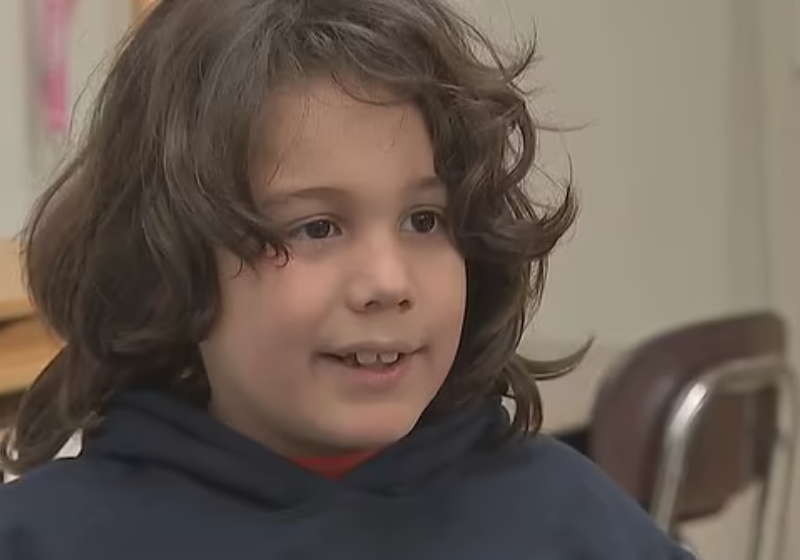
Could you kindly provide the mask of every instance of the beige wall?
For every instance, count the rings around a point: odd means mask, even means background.
[[[527,22],[536,21],[543,60],[532,79],[547,89],[534,104],[542,115],[567,123],[591,122],[587,130],[565,136],[575,164],[585,207],[575,236],[556,258],[538,328],[542,334],[573,339],[589,330],[607,344],[627,344],[665,326],[708,315],[774,304],[793,323],[795,349],[800,321],[800,102],[800,26],[787,0],[707,0],[703,2],[536,0],[460,0],[501,36],[531,28]],[[706,560],[744,558],[751,502],[742,499],[726,517],[696,527],[691,533]],[[795,487],[793,527],[800,527],[800,477]],[[800,538],[796,530],[786,559],[798,557]]]
[[[757,17],[759,37],[760,83],[760,97],[762,116],[761,138],[763,143],[763,182],[765,190],[768,225],[767,229],[770,266],[770,298],[789,318],[794,329],[794,362],[800,365],[800,2],[788,2],[781,0],[759,0]],[[795,478],[791,537],[788,558],[797,558],[800,554],[800,481],[800,457],[798,457]]]
[[[31,53],[37,46],[35,41],[26,42],[24,31],[36,25],[36,11],[42,4],[36,0],[12,0],[4,3],[0,26],[0,76],[4,76],[0,92],[0,167],[0,236],[10,236],[17,233],[34,196],[66,147],[66,139],[43,136],[33,116],[39,111]],[[69,77],[70,103],[80,102],[76,110],[74,138],[78,133],[86,110],[98,81],[94,71],[105,60],[108,50],[119,38],[130,20],[132,4],[126,0],[84,0],[78,2],[68,42],[70,66]]]
[[[757,125],[758,109],[751,103],[755,60],[742,64],[742,45],[736,34],[737,8],[730,0],[683,2],[609,0],[590,2],[571,0],[461,0],[460,4],[476,11],[500,36],[508,36],[509,26],[526,33],[536,20],[542,60],[532,79],[546,89],[533,104],[544,118],[567,124],[590,124],[585,130],[565,135],[564,143],[573,157],[584,209],[575,235],[556,258],[539,324],[542,333],[575,339],[591,331],[607,344],[627,345],[659,329],[688,320],[763,305],[767,297],[763,229],[758,180],[757,140],[752,132]],[[548,138],[548,159],[560,163],[558,140]]]
[[[4,6],[3,15],[0,19],[0,50],[4,53],[0,58],[0,74],[3,78],[3,85],[0,89],[0,132],[0,235],[8,235],[17,231],[30,200],[29,193],[30,180],[28,171],[30,164],[27,129],[27,106],[26,69],[23,63],[23,2],[11,2]]]

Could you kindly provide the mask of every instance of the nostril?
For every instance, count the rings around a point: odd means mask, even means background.
[[[363,304],[362,310],[374,311],[394,308],[398,308],[404,311],[412,309],[414,306],[410,298],[393,298],[387,297],[382,299],[376,298],[370,300]]]

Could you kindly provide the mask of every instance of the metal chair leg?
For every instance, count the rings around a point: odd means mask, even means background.
[[[781,500],[778,510],[777,528],[775,535],[775,560],[783,560],[787,558],[785,554],[786,538],[788,534],[789,512],[789,506],[794,484],[794,477],[795,463],[797,458],[798,440],[800,436],[800,394],[798,390],[797,378],[798,372],[792,368],[787,367],[780,386],[781,391],[788,402],[789,423],[788,430],[779,443],[785,445],[786,460],[783,486],[780,490]]]
[[[661,467],[658,473],[652,501],[651,514],[659,526],[668,533],[672,528],[677,503],[687,464],[687,455],[698,422],[712,394],[719,390],[743,391],[754,390],[760,387],[775,387],[781,396],[788,397],[787,408],[791,419],[784,443],[787,450],[786,470],[779,508],[778,527],[775,534],[775,560],[782,560],[787,532],[789,496],[792,488],[797,441],[800,436],[800,401],[794,372],[781,361],[776,361],[774,356],[761,359],[732,363],[710,372],[684,391],[679,398],[666,424]],[[761,551],[768,498],[773,491],[771,477],[767,474],[759,501],[755,533],[750,548],[750,560],[757,560]]]
[[[688,388],[678,400],[678,404],[666,425],[661,467],[657,476],[651,507],[651,514],[659,527],[667,533],[671,530],[680,489],[685,474],[687,454],[698,419],[710,396],[709,387],[702,381]]]

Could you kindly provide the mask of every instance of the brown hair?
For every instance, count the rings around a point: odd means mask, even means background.
[[[20,473],[51,459],[74,431],[89,427],[101,417],[109,399],[132,383],[149,383],[203,403],[209,392],[196,347],[214,325],[218,299],[215,249],[226,248],[251,267],[269,250],[291,258],[279,234],[254,207],[248,173],[258,144],[266,93],[277,84],[323,73],[340,78],[346,74],[379,84],[418,104],[427,121],[434,144],[437,171],[451,190],[453,234],[466,261],[468,277],[467,315],[457,362],[430,410],[448,410],[469,400],[490,394],[510,396],[517,402],[512,431],[519,434],[537,430],[541,421],[541,405],[534,380],[567,370],[580,356],[553,363],[532,363],[515,354],[527,319],[541,298],[549,253],[574,220],[577,206],[569,184],[555,207],[535,206],[525,194],[525,181],[534,167],[538,130],[518,81],[534,60],[534,45],[523,45],[516,54],[504,53],[467,20],[438,0],[163,0],[126,38],[99,95],[79,151],[38,201],[23,236],[29,290],[44,320],[67,344],[26,393],[13,430],[3,442],[3,465]]]

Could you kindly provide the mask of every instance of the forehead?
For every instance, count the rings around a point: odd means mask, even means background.
[[[291,189],[294,185],[305,186],[310,183],[375,181],[382,177],[384,181],[394,177],[416,177],[433,174],[434,169],[433,150],[424,117],[415,104],[393,101],[388,92],[377,88],[356,90],[353,96],[331,80],[317,80],[274,91],[267,103],[263,130],[264,148],[260,156],[261,168],[269,174],[270,189]]]

